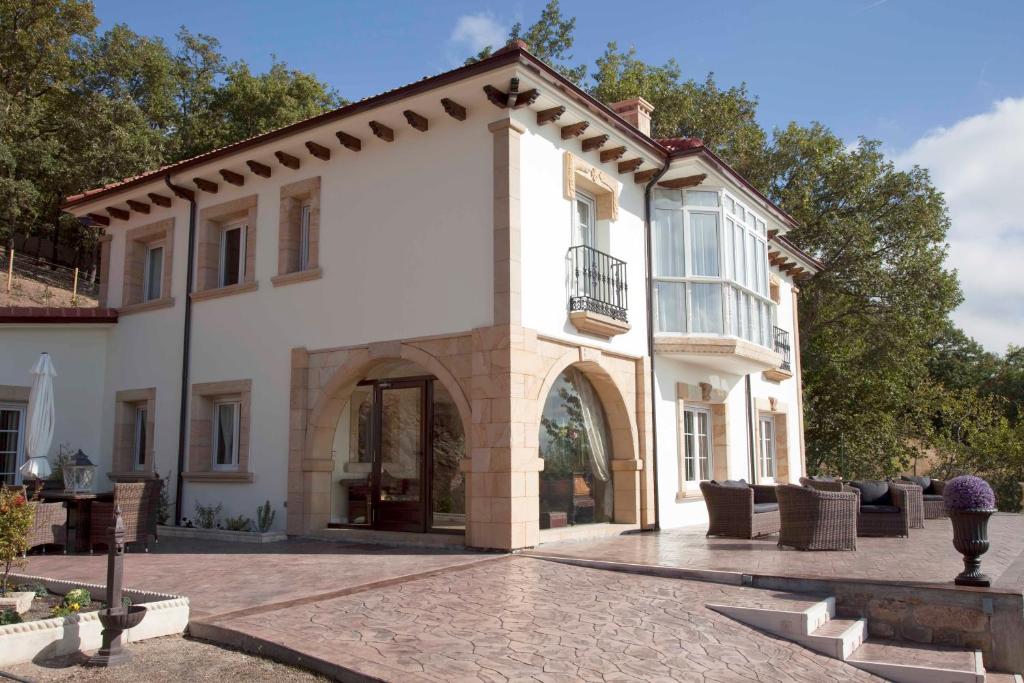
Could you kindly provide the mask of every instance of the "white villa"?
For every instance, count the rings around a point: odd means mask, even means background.
[[[68,198],[65,210],[102,232],[100,309],[0,309],[0,478],[20,482],[30,369],[41,351],[49,352],[56,368],[56,444],[67,442],[96,461],[98,488],[157,475],[167,478],[173,519],[193,518],[196,505],[222,504],[225,515],[249,515],[267,499],[277,511],[276,527],[298,536],[338,529],[458,534],[473,548],[517,549],[589,524],[620,525],[614,529],[671,527],[707,521],[699,481],[794,482],[805,473],[796,282],[822,266],[784,238],[795,222],[696,139],[655,140],[650,135],[651,105],[640,98],[603,106],[514,42],[491,57],[209,153]]]

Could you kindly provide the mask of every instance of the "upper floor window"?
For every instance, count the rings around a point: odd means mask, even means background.
[[[220,264],[219,268],[220,280],[220,286],[234,285],[243,281],[245,275],[246,247],[246,233],[247,227],[244,223],[225,226],[221,233],[220,248]]]
[[[162,244],[148,245],[145,259],[144,268],[144,288],[143,301],[151,301],[161,298],[162,292],[164,249]]]
[[[239,433],[241,405],[239,401],[226,401],[214,403],[214,436],[213,470],[232,470],[238,468],[239,460]]]
[[[768,296],[767,231],[765,222],[728,193],[708,190],[659,190],[655,196],[654,259],[656,331],[669,333],[732,334],[766,346],[770,345],[770,329],[775,308]]]
[[[574,245],[580,245],[597,249],[596,202],[591,196],[577,190],[575,204]]]
[[[305,203],[300,207],[299,246],[298,262],[299,270],[302,271],[309,269],[310,235],[311,204]]]

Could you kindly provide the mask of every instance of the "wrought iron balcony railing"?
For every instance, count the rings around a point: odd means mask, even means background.
[[[773,327],[774,343],[774,350],[781,355],[783,359],[780,365],[780,369],[787,371],[791,371],[791,365],[790,361],[791,355],[791,350],[788,331],[782,329],[778,327]]]
[[[627,323],[627,292],[626,263],[607,254],[588,246],[576,246],[569,249],[569,257],[571,273],[569,309],[573,311],[590,311]]]

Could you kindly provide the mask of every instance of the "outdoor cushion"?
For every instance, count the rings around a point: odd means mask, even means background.
[[[861,506],[874,505],[891,505],[891,498],[889,492],[889,482],[878,480],[867,480],[865,481],[850,481],[849,485],[859,489],[861,493]]]
[[[742,488],[748,488],[748,483],[743,479],[738,480],[728,480],[716,482],[721,486],[725,487]]]
[[[921,487],[924,492],[928,491],[931,485],[931,479],[927,476],[910,476],[904,475],[900,477],[904,481],[916,484]]]
[[[825,482],[834,482],[836,481],[834,477],[826,475],[815,475],[809,478],[814,481]]]
[[[940,501],[944,500],[943,495],[939,494],[923,494],[923,500],[930,501]]]
[[[779,510],[779,506],[778,503],[755,503],[754,506],[754,513],[757,514],[759,513],[774,512]]]
[[[899,513],[899,507],[888,505],[874,504],[876,505],[863,505],[859,508],[862,513]]]

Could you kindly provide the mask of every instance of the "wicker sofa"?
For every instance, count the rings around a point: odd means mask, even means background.
[[[148,552],[150,540],[156,540],[156,524],[160,490],[164,481],[160,479],[151,479],[143,482],[131,483],[115,483],[112,503],[95,501],[90,505],[89,526],[89,547],[92,551],[96,545],[108,546],[109,540],[109,529],[113,522],[115,506],[119,506],[125,531],[124,544],[143,542]]]
[[[841,479],[829,477],[800,477],[799,482],[801,486],[811,488],[819,491],[840,492],[844,489],[843,483]]]
[[[907,492],[903,487],[888,481],[865,480],[849,482],[849,486],[857,491],[859,497],[858,536],[909,536],[910,522],[910,511],[907,499]]]
[[[943,499],[943,492],[945,485],[945,481],[931,478],[927,476],[910,476],[905,475],[900,478],[905,483],[916,484],[922,488],[923,500],[923,511],[925,519],[935,519],[949,517]]]
[[[778,533],[780,529],[780,518],[775,486],[754,485],[750,486],[744,480],[719,482],[713,480],[701,482],[700,486],[709,514],[709,528],[706,536],[719,536],[748,539]]]
[[[806,486],[780,485],[776,490],[780,510],[781,526],[778,545],[791,547],[803,550],[856,550],[859,497],[854,491],[825,491]]]

